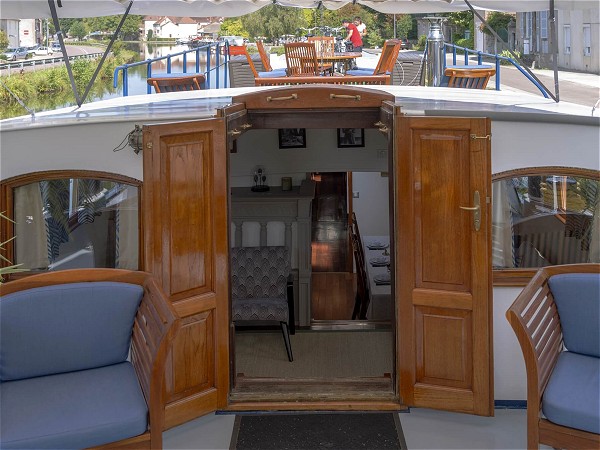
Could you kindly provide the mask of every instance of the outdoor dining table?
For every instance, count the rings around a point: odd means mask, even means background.
[[[363,242],[365,258],[366,271],[369,284],[369,305],[367,311],[367,320],[392,320],[394,313],[394,304],[391,293],[391,282],[384,284],[377,282],[380,278],[389,278],[391,275],[387,266],[383,264],[384,260],[390,261],[389,236],[363,236]],[[383,244],[378,246],[374,248],[373,244]]]
[[[320,63],[331,63],[335,65],[337,63],[341,63],[341,73],[345,73],[348,69],[348,67],[351,61],[362,56],[362,52],[335,52],[333,55],[317,54],[317,58]]]

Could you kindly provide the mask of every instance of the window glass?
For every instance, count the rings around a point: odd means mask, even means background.
[[[566,54],[570,54],[571,50],[571,29],[570,25],[564,25],[564,53]]]
[[[590,24],[584,24],[583,27],[583,52],[585,56],[590,56],[591,54],[591,28]]]
[[[138,269],[138,190],[137,186],[106,180],[66,178],[41,181],[14,188],[15,264],[23,264],[24,268],[32,270],[58,270],[76,268],[109,268]]]
[[[578,176],[560,176],[550,175],[520,176],[494,181],[493,186],[493,211],[492,215],[493,241],[493,265],[495,269],[520,268],[533,268],[553,265],[575,263],[600,262],[600,184],[599,180]]]

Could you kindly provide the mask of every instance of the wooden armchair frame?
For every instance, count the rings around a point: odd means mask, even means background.
[[[73,269],[39,274],[2,284],[1,294],[6,295],[16,292],[34,288],[60,284],[109,281],[143,285],[144,294],[135,317],[131,342],[131,361],[134,367],[149,409],[148,430],[144,434],[93,448],[98,449],[132,448],[141,449],[162,449],[162,437],[165,421],[165,369],[167,356],[180,323],[170,302],[166,299],[155,278],[150,274],[145,272],[114,269]]]
[[[295,42],[284,44],[286,61],[288,72],[288,76],[296,77],[313,76],[318,76],[320,71],[317,56],[315,44],[311,42]]]
[[[398,57],[399,52],[401,48],[401,40],[390,39],[390,40],[385,41],[377,66],[374,70],[373,75],[388,75],[392,73],[395,64]]]
[[[271,65],[269,56],[266,51],[264,47],[264,45],[262,41],[257,41],[256,44],[258,52],[264,68],[265,68],[265,71],[269,72],[273,70]],[[248,55],[248,52],[245,53]],[[257,74],[255,74],[256,78]]]
[[[177,92],[184,91],[201,90],[201,85],[205,83],[205,77],[201,73],[188,76],[163,78],[159,76],[148,78],[147,83],[154,87],[156,93]]]
[[[506,315],[516,335],[524,355],[527,377],[527,448],[537,450],[541,443],[555,448],[574,449],[600,448],[600,435],[555,424],[543,418],[541,411],[541,400],[551,374],[556,364],[559,354],[563,349],[563,340],[561,326],[556,305],[547,281],[552,275],[571,273],[600,273],[600,264],[572,264],[574,265],[553,266],[540,269],[507,311]]]
[[[496,71],[495,68],[475,68],[471,69],[465,68],[445,68],[445,75],[449,77],[448,87],[474,89],[485,89],[491,76],[495,75]]]

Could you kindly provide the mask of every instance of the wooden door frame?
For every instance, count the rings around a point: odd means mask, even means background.
[[[320,129],[333,129],[345,127],[378,129],[381,116],[382,101],[393,101],[393,97],[387,93],[346,86],[313,87],[309,86],[299,86],[292,88],[283,88],[244,95],[233,98],[232,107],[246,111],[247,124],[243,129],[277,129],[286,127]],[[357,379],[348,379],[344,378],[298,381],[287,379],[265,379],[257,378],[252,382],[247,383],[237,392],[232,383],[228,410],[233,411],[266,410],[401,410],[406,408],[400,401],[397,386],[398,373],[394,379],[388,380],[382,377],[383,383],[370,380],[361,382]],[[332,379],[336,385],[343,386],[345,396],[326,393],[332,390]],[[287,398],[281,400],[282,394],[273,390],[273,385],[278,386],[284,385]],[[351,204],[351,184],[347,189],[348,203]],[[284,99],[273,104],[267,97]],[[327,91],[325,102],[317,97]],[[351,172],[346,172],[348,180],[351,180]],[[327,102],[336,102],[334,107]],[[357,106],[357,95],[361,102]],[[297,103],[293,96],[300,98]],[[397,358],[394,348],[394,360]],[[387,389],[381,387],[385,384]]]

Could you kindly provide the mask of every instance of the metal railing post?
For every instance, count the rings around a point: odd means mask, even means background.
[[[123,89],[123,96],[128,96],[128,68],[126,67],[124,67],[122,71]]]
[[[496,57],[496,73],[495,77],[496,89],[498,92],[500,89],[500,59],[497,54]]]
[[[183,53],[183,73],[187,73],[187,53]]]
[[[200,49],[198,48],[196,48],[195,55],[195,69],[196,73],[199,73],[200,71]]]
[[[152,63],[151,59],[147,59],[147,80],[151,78],[152,76]],[[151,87],[148,83],[147,86],[147,94],[151,94],[152,92],[152,85]]]
[[[170,74],[171,72],[171,55],[168,55],[167,58],[167,73]]]

